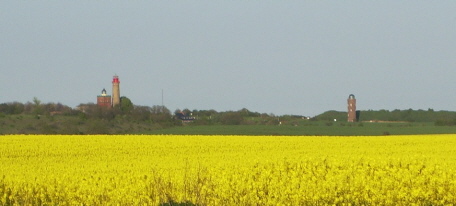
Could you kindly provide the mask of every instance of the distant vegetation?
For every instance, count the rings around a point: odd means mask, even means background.
[[[360,117],[359,122],[365,122],[370,121],[374,122],[378,121],[387,122],[432,122],[439,126],[452,126],[456,125],[456,112],[450,111],[434,111],[433,109],[423,110],[415,110],[410,109],[406,110],[395,110],[391,111],[387,110],[382,110],[376,111],[370,110],[364,111],[360,111]],[[333,119],[344,120],[347,118],[347,112],[329,111],[315,117],[316,119],[321,120],[332,121]]]
[[[72,108],[58,103],[50,103],[42,104],[36,97],[33,102],[22,103],[16,102],[0,104],[0,134],[116,134],[137,133],[181,125],[181,122],[173,119],[171,113],[166,107],[158,106],[134,106],[128,98],[122,97],[122,101],[120,107],[109,108],[101,107],[93,103],[81,104],[76,108]]]
[[[244,108],[240,110],[219,112],[214,110],[177,110],[173,113],[164,106],[143,106],[135,105],[126,97],[121,97],[121,103],[118,107],[110,108],[101,107],[93,103],[81,104],[75,109],[59,103],[42,103],[38,98],[34,98],[32,102],[22,103],[18,102],[0,103],[0,134],[232,134],[265,135],[371,135],[406,134],[456,133],[456,112],[449,111],[419,110],[400,110],[360,111],[360,117],[359,122],[351,123],[346,122],[347,112],[329,111],[313,117],[308,117],[297,115],[287,115],[277,116],[272,114],[253,112]],[[180,118],[183,114],[192,120],[184,121]]]

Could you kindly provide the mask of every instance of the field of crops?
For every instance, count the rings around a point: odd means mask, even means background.
[[[352,137],[322,136],[206,136],[162,135],[93,135],[89,136],[35,135],[0,135],[0,205],[172,205],[176,204],[189,205],[341,205],[408,205],[412,203],[423,205],[445,205],[456,204],[456,135],[428,135]]]

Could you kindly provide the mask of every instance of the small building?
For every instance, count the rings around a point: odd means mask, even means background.
[[[104,107],[110,108],[112,106],[111,101],[111,95],[107,95],[106,91],[107,90],[103,89],[101,95],[98,95],[97,98],[97,105]]]
[[[185,123],[192,122],[197,118],[184,114],[186,113],[183,112],[176,112],[175,115],[176,115],[178,119],[183,120],[181,121]]]

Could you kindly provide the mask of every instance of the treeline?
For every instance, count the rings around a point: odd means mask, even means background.
[[[18,102],[0,103],[0,134],[135,134],[139,133],[144,134],[151,133],[157,130],[178,126],[196,125],[308,125],[310,121],[332,121],[336,120],[342,122],[347,120],[347,112],[329,111],[311,118],[297,115],[287,115],[277,116],[272,114],[253,112],[245,108],[236,111],[194,110],[185,109],[172,112],[164,106],[145,106],[135,105],[126,97],[121,97],[121,104],[113,108],[101,107],[93,103],[81,104],[74,108],[58,103],[43,103],[35,97],[32,102],[22,103]],[[427,110],[409,110],[381,110],[377,111],[369,110],[359,112],[359,121],[431,122],[438,126],[450,125],[456,125],[456,112]]]
[[[400,110],[396,109],[391,111],[387,110],[380,110],[376,111],[372,110],[360,111],[359,121],[383,121],[422,122],[434,122],[435,125],[442,126],[448,125],[449,126],[456,125],[456,112],[450,111],[434,111],[433,109],[423,110],[414,110],[410,109],[404,110]],[[315,117],[315,120],[333,121],[334,119],[339,120],[345,121],[347,118],[347,112],[332,111],[328,111],[319,115]]]
[[[160,106],[134,106],[129,99],[125,97],[121,97],[121,106],[111,108],[101,107],[93,103],[81,104],[74,108],[58,103],[41,103],[41,101],[35,98],[32,102],[28,102],[24,104],[19,102],[4,103],[0,104],[0,115],[4,116],[7,115],[34,115],[37,119],[48,116],[60,115],[67,116],[73,116],[78,117],[82,120],[95,119],[104,120],[108,121],[118,119],[125,119],[131,121],[135,121],[164,122],[169,123],[172,118],[170,111],[166,107]]]
[[[69,115],[73,115],[77,113],[74,109],[60,103],[50,103],[42,104],[41,101],[36,98],[34,98],[33,102],[29,102],[25,103],[16,102],[4,103],[0,104],[0,114],[5,115],[22,114],[45,115],[49,115],[57,113],[62,114]]]
[[[74,108],[58,103],[43,103],[35,97],[32,102],[22,103],[18,102],[0,103],[0,134],[108,134],[147,133],[152,131],[176,126],[191,125],[276,125],[282,121],[289,122],[299,117],[291,116],[287,116],[277,117],[271,114],[252,112],[245,108],[237,111],[232,111],[218,112],[214,110],[176,110],[173,114],[169,109],[164,106],[145,106],[135,105],[126,97],[121,97],[121,101],[120,105],[112,108],[101,107],[93,103],[81,104]]]
[[[276,125],[280,122],[279,117],[277,117],[273,114],[262,113],[249,111],[248,109],[244,108],[237,111],[230,111],[218,112],[214,110],[191,110],[187,109],[175,111],[175,116],[180,116],[177,114],[184,114],[186,117],[190,117],[191,121],[184,121],[184,123],[190,123],[193,125]]]
[[[159,123],[169,126],[182,125],[182,123],[191,123],[194,125],[232,125],[261,124],[265,125],[278,124],[281,119],[285,121],[302,117],[286,115],[279,118],[273,114],[262,113],[249,111],[248,109],[244,108],[237,111],[229,111],[219,112],[215,110],[191,110],[187,109],[181,110],[177,110],[172,114],[169,109],[164,106],[146,106],[134,105],[127,97],[121,97],[121,103],[118,107],[108,108],[99,106],[93,103],[81,104],[74,108],[58,103],[41,103],[41,101],[35,98],[32,102],[22,103],[18,102],[0,103],[0,115],[34,115],[37,119],[48,116],[60,115],[67,116],[74,116],[84,120],[89,120],[93,119],[109,121],[114,121],[124,119],[129,121]],[[187,121],[180,119],[178,113],[188,117]]]
[[[23,134],[108,134],[143,133],[155,129],[160,129],[174,126],[181,125],[181,121],[174,119],[170,111],[165,106],[141,106],[133,105],[127,97],[121,97],[121,105],[111,108],[101,107],[93,103],[81,104],[74,108],[58,103],[42,103],[36,98],[31,102],[24,103],[16,102],[4,103],[0,104],[0,134],[14,134],[18,133]]]

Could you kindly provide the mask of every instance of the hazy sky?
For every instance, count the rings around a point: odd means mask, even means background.
[[[0,103],[16,101],[25,103],[36,97],[43,102],[58,102],[73,107],[81,103],[95,102],[103,87],[111,94],[113,74],[119,75],[121,96],[127,96],[135,105],[161,105],[164,90],[164,105],[172,111],[185,108],[202,110],[213,109],[220,111],[246,109],[263,113],[308,115],[313,116],[328,110],[346,111],[348,94],[355,93],[358,110],[399,109],[413,109],[456,110],[456,1],[213,1],[0,1]]]

